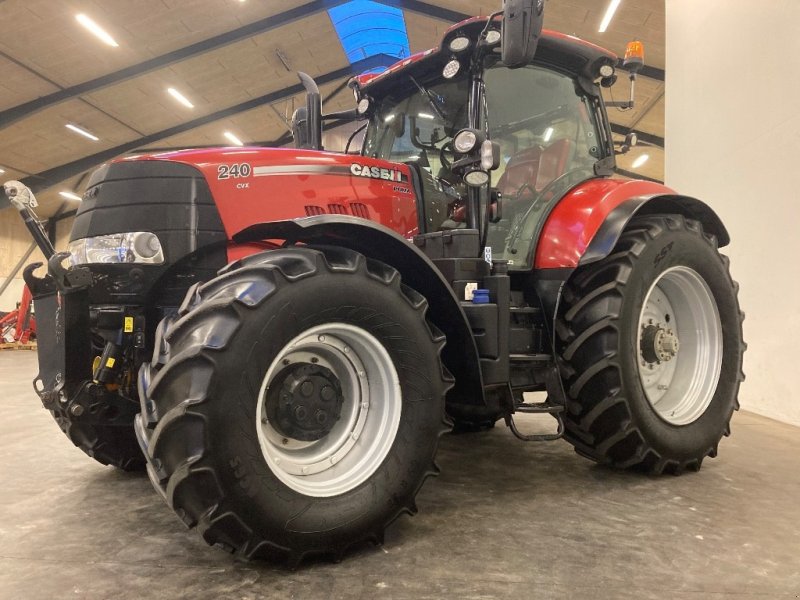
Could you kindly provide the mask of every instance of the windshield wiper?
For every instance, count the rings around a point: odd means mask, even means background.
[[[412,76],[410,76],[410,79],[418,89],[420,93],[428,102],[434,111],[442,121],[446,121],[445,115],[435,102],[430,91],[425,88]]]

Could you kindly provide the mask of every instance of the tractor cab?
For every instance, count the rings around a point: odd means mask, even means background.
[[[366,156],[409,165],[418,176],[421,192],[422,233],[469,227],[467,205],[471,187],[478,197],[483,228],[482,240],[494,258],[507,260],[511,269],[530,269],[537,235],[550,210],[568,190],[587,179],[610,173],[614,152],[599,90],[600,68],[615,64],[615,55],[571,36],[543,31],[534,61],[513,69],[504,63],[499,49],[500,21],[478,17],[453,26],[444,37],[440,48],[415,55],[378,76],[368,75],[355,79],[354,89],[368,123],[362,152]],[[470,153],[483,154],[484,166],[470,160]],[[472,176],[479,185],[469,185]]]

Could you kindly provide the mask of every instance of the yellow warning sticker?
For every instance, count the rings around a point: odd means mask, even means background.
[[[124,331],[125,333],[129,333],[133,332],[134,328],[134,319],[135,318],[126,316],[124,319]]]
[[[115,363],[115,358],[111,357],[109,357],[106,362],[106,367],[110,369],[111,367],[112,369]]]

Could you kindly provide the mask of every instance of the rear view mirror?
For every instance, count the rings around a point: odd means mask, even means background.
[[[504,0],[503,17],[501,28],[502,40],[501,50],[503,63],[510,68],[518,68],[529,64],[533,59],[542,30],[543,20],[544,0]]]

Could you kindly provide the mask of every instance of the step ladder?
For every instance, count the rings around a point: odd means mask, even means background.
[[[514,419],[513,414],[507,415],[505,419],[507,425],[515,436],[522,441],[550,441],[559,439],[563,436],[564,430],[564,425],[563,416],[564,406],[555,404],[546,401],[539,403],[531,403],[518,405],[514,412],[532,414],[548,414],[555,418],[558,424],[556,433],[524,434],[517,429]]]
[[[563,435],[565,427],[563,417],[565,399],[559,376],[554,364],[551,364],[551,370],[548,376],[547,386],[548,396],[546,402],[532,403],[522,403],[516,406],[514,412],[532,414],[548,414],[558,421],[556,433],[524,434],[517,428],[513,414],[506,415],[505,420],[507,425],[515,436],[522,441],[550,441],[560,439]],[[510,361],[517,363],[552,363],[552,356],[548,354],[511,354]],[[521,388],[512,388],[512,392],[521,393],[528,390]],[[561,399],[561,403],[551,401],[551,398]]]

